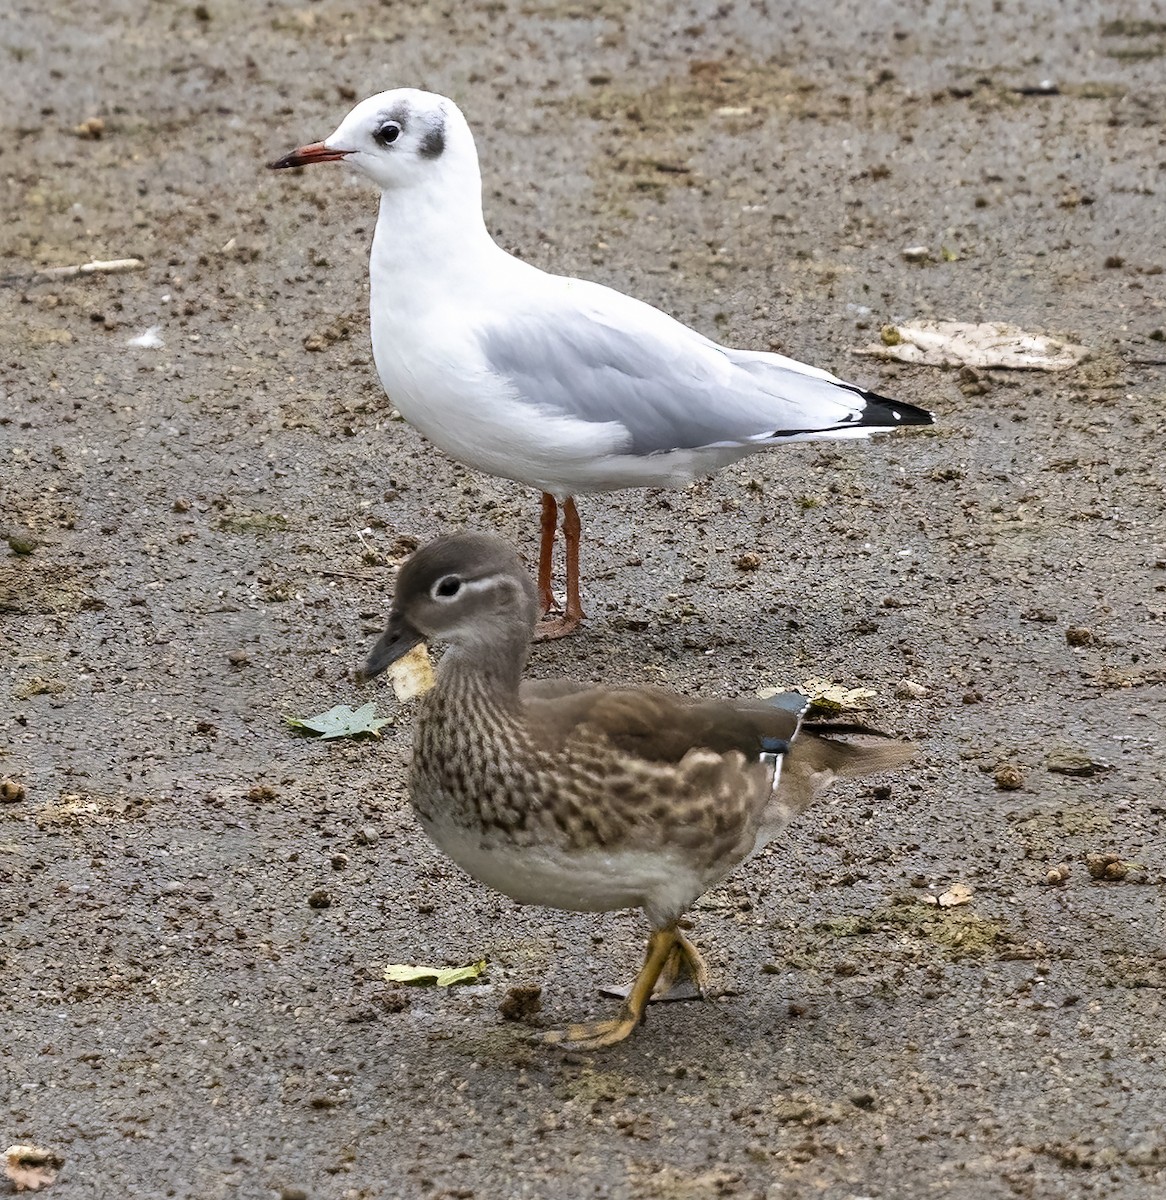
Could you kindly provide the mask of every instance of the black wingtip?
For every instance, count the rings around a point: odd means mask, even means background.
[[[862,427],[872,428],[893,429],[910,425],[933,425],[935,421],[934,415],[929,411],[907,403],[896,401],[862,389],[854,388],[855,392],[862,397],[865,402],[858,425]]]

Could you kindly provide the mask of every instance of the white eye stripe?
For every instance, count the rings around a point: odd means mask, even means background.
[[[448,602],[458,598],[467,592],[484,592],[495,588],[500,584],[512,586],[513,582],[510,576],[500,573],[476,579],[466,579],[453,575],[443,577],[435,582],[431,589],[431,597],[439,602]],[[451,582],[459,583],[456,590],[448,594],[441,594],[438,589]]]

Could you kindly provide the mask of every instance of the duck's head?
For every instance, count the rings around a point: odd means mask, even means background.
[[[512,548],[501,539],[486,534],[467,532],[440,537],[419,548],[400,568],[386,630],[370,652],[361,674],[365,680],[375,677],[419,643],[440,640],[477,653],[504,652],[515,646],[526,647],[538,615],[538,591]]]

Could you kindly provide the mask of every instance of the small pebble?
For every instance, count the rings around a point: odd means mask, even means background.
[[[411,999],[404,990],[396,989],[385,991],[375,998],[383,1010],[390,1013],[401,1013],[410,1007]]]
[[[12,532],[7,535],[7,544],[14,553],[20,555],[29,555],[39,546],[37,540],[30,534],[19,532]]]
[[[909,262],[924,262],[929,260],[931,256],[929,248],[923,245],[907,246],[901,251],[902,257]]]
[[[996,786],[1002,790],[1017,790],[1022,787],[1024,782],[1023,775],[1019,767],[1010,763],[999,764],[996,770],[994,776]]]
[[[921,698],[929,694],[929,689],[924,685],[912,680],[905,678],[899,681],[895,686],[894,693],[897,698],[912,699]]]
[[[1086,855],[1085,861],[1088,872],[1093,879],[1113,881],[1120,881],[1126,878],[1130,870],[1134,868],[1135,864],[1125,862],[1117,855],[1110,853],[1091,853]]]
[[[355,839],[359,845],[365,845],[374,846],[379,843],[380,839],[379,831],[373,826],[369,825],[365,825],[360,828],[357,833]]]
[[[96,140],[101,138],[105,131],[105,123],[101,117],[93,116],[73,127],[73,132],[76,136],[87,139]]]
[[[326,889],[320,888],[313,891],[308,898],[308,906],[314,909],[325,909],[330,907],[332,903],[331,895]]]
[[[1071,872],[1071,868],[1069,864],[1063,862],[1048,870],[1045,879],[1045,883],[1050,886],[1054,886],[1059,885],[1069,878]]]
[[[499,1011],[504,1020],[529,1023],[541,1009],[541,986],[534,984],[512,986],[499,1006]]]
[[[0,802],[7,803],[15,803],[24,799],[26,794],[25,786],[18,780],[11,778],[3,778],[0,782]]]
[[[249,664],[250,660],[249,656],[245,650],[241,649],[237,649],[228,653],[227,657],[230,664],[235,667],[241,667]]]
[[[1071,646],[1077,647],[1090,645],[1094,643],[1094,636],[1090,628],[1086,627],[1072,626],[1066,629],[1065,634],[1066,642]]]
[[[330,860],[333,870],[339,871],[347,867],[349,860],[347,855],[343,853],[336,853],[332,855]]]
[[[761,557],[755,553],[749,552],[738,556],[734,561],[734,565],[738,570],[748,572],[758,570],[761,565],[762,561]]]
[[[187,513],[192,507],[190,500],[184,497],[178,497],[173,502],[172,508],[175,513]]]

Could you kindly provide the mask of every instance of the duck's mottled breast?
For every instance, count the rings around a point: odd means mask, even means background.
[[[583,725],[554,753],[539,745],[531,735],[520,703],[502,704],[475,680],[464,680],[455,688],[439,686],[424,699],[416,729],[410,784],[412,802],[423,825],[440,846],[442,829],[480,835],[485,841],[501,835],[516,846],[555,846],[569,852],[612,851],[634,848],[682,851],[696,864],[710,867],[722,861],[732,865],[750,854],[767,789],[756,764],[748,764],[738,752],[724,755],[694,750],[679,763],[654,763],[617,751],[602,733]]]

